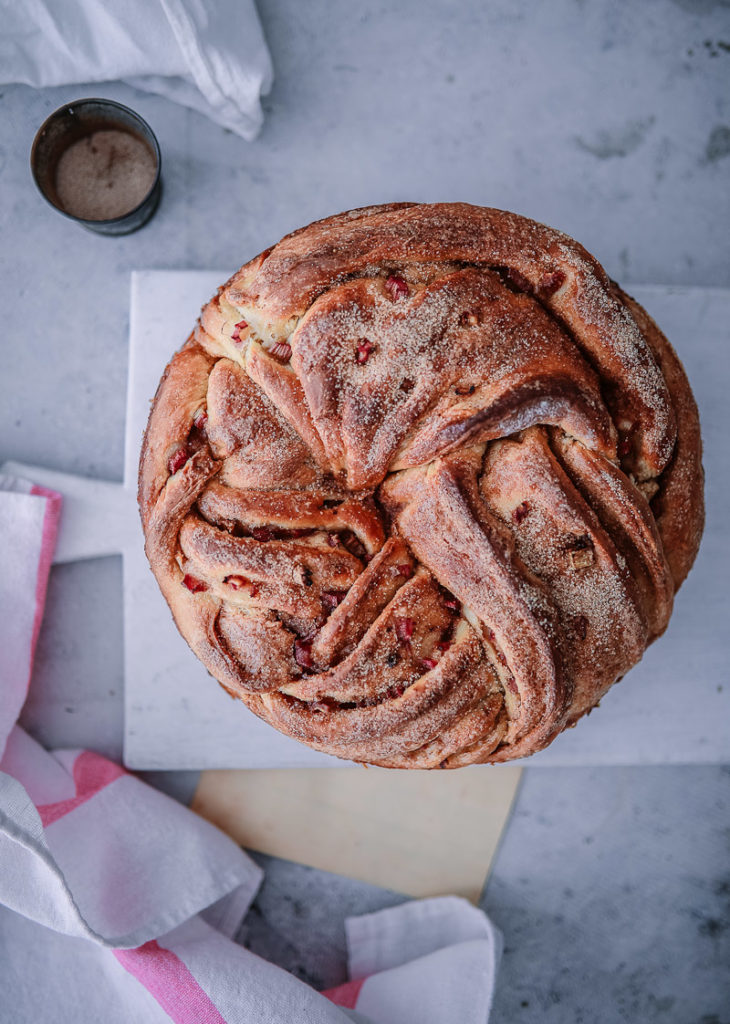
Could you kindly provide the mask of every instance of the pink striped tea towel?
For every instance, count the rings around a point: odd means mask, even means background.
[[[221,831],[105,758],[90,751],[46,751],[15,723],[28,687],[60,509],[60,497],[22,481],[0,477],[0,877],[0,1007],[15,1024],[44,1020],[82,1024],[152,1024],[170,1020],[183,1024],[336,1024],[352,1020],[376,1024],[483,1024],[488,1020],[500,937],[483,913],[455,896],[419,901],[346,920],[351,982],[322,994],[231,940],[261,883],[261,870]]]

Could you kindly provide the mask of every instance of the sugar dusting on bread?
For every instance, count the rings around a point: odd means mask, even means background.
[[[517,215],[460,204],[395,204],[340,214],[294,233],[240,270],[203,312],[199,329],[167,369],[148,427],[140,470],[141,507],[150,561],[183,635],[223,686],[277,728],[336,756],[394,767],[451,767],[524,756],[542,748],[596,704],[667,624],[673,593],[696,555],[702,528],[702,476],[696,408],[680,364],[656,324],[612,283],[586,250],[565,235]],[[190,400],[188,437],[175,395],[202,396]]]

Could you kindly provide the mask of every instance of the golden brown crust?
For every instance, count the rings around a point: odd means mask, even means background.
[[[459,204],[393,204],[343,213],[295,232],[242,268],[206,306],[194,333],[166,370],[155,399],[142,451],[139,494],[148,558],[183,636],[220,683],[272,726],[339,757],[402,768],[452,767],[533,754],[588,711],[667,626],[675,593],[697,553],[703,522],[701,447],[696,407],[678,357],[652,320],[610,280],[587,251],[563,234],[513,214]]]
[[[658,481],[658,489],[652,500],[652,507],[665,552],[674,579],[675,591],[682,584],[692,566],[698,550],[704,526],[704,473],[702,463],[702,444],[698,409],[683,367],[670,343],[644,309],[630,296],[618,289],[623,300],[645,336],[665,379],[678,424],[677,439],[671,460]]]

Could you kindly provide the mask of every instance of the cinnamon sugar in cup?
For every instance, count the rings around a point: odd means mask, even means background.
[[[157,140],[149,125],[131,109],[112,100],[89,98],[67,104],[55,111],[42,125],[35,138],[31,153],[31,168],[37,187],[48,202],[66,216],[95,232],[108,235],[126,235],[143,226],[155,212],[161,195],[160,152]]]

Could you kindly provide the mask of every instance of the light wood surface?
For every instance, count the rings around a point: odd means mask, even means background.
[[[203,771],[192,805],[194,810],[224,830],[241,845],[418,897],[454,893],[476,902],[484,884],[519,783],[521,768],[513,766],[479,766],[451,772],[399,772],[376,768],[348,767],[329,769]]]

